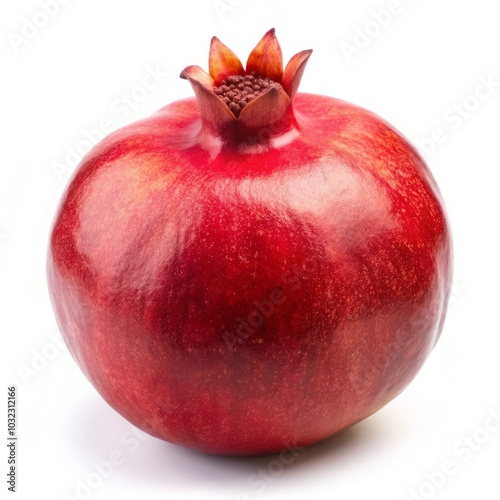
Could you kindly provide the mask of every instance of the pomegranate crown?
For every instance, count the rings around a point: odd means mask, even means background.
[[[285,114],[298,90],[301,78],[312,50],[304,50],[294,55],[284,69],[281,49],[273,28],[266,33],[249,55],[245,69],[235,53],[214,36],[211,41],[209,57],[209,73],[195,65],[186,67],[179,76],[189,81],[195,93],[202,118],[210,124],[218,127],[235,122],[239,122],[251,128],[268,124],[278,120]]]

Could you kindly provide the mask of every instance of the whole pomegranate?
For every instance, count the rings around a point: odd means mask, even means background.
[[[112,133],[83,158],[64,195],[53,226],[48,257],[48,281],[56,317],[71,354],[105,400],[134,425],[158,438],[210,453],[240,455],[271,453],[320,441],[375,413],[401,392],[415,376],[436,343],[443,326],[451,279],[451,240],[439,191],[424,161],[404,137],[376,115],[339,99],[296,92],[311,50],[294,55],[283,71],[281,48],[271,29],[251,52],[245,69],[235,54],[214,36],[210,47],[209,74],[196,66],[188,66],[180,75],[191,83],[196,96],[169,104],[151,117]]]

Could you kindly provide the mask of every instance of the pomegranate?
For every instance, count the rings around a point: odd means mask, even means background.
[[[195,96],[172,103],[150,117],[113,132],[84,157],[67,188],[53,223],[48,256],[48,284],[57,321],[71,354],[96,389],[114,409],[143,431],[172,443],[215,454],[242,455],[270,453],[316,443],[370,416],[398,395],[416,375],[441,334],[450,289],[452,252],[450,234],[439,190],[423,159],[401,134],[373,113],[339,99],[297,92],[311,50],[296,53],[283,70],[281,50],[273,29],[252,50],[245,68],[235,54],[214,36],[211,43],[208,74],[198,66],[188,66],[180,75],[191,83]]]

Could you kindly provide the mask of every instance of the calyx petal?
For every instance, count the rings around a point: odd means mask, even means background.
[[[283,75],[282,84],[285,91],[289,96],[292,100],[298,90],[303,73],[308,60],[312,53],[312,50],[305,50],[296,54],[291,58],[286,67]]]
[[[274,123],[282,118],[291,102],[287,94],[281,88],[271,87],[269,91],[257,97],[246,105],[239,114],[238,121],[251,129],[261,129]]]
[[[228,76],[235,75],[244,75],[245,71],[241,62],[234,52],[221,42],[218,38],[214,36],[211,41],[209,56],[209,72],[215,83],[215,85],[220,85]]]
[[[275,29],[273,28],[266,33],[250,54],[246,66],[246,72],[247,74],[253,71],[262,76],[266,76],[275,81],[281,83],[283,72],[283,61],[281,48],[275,34]]]
[[[214,85],[214,81],[212,77],[204,70],[201,67],[194,65],[186,67],[181,73],[180,77],[187,80],[191,83],[195,81],[211,92],[213,92]]]
[[[191,85],[195,94],[202,119],[210,126],[217,129],[236,120],[233,114],[220,98],[216,96],[213,90],[214,84],[212,77],[201,68],[197,66],[189,66],[182,71],[181,78],[187,79]]]

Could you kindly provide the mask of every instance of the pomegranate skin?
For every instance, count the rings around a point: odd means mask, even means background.
[[[170,442],[214,454],[245,455],[272,453],[318,442],[370,416],[398,395],[413,379],[432,350],[442,330],[451,283],[452,262],[451,239],[440,193],[425,163],[408,141],[379,117],[352,104],[329,97],[298,93],[293,100],[293,126],[282,133],[264,129],[256,139],[233,145],[204,130],[195,98],[172,103],[151,117],[112,133],[86,156],[67,187],[53,225],[48,254],[48,283],[56,318],[70,352],[102,397],[120,414],[147,433]]]

